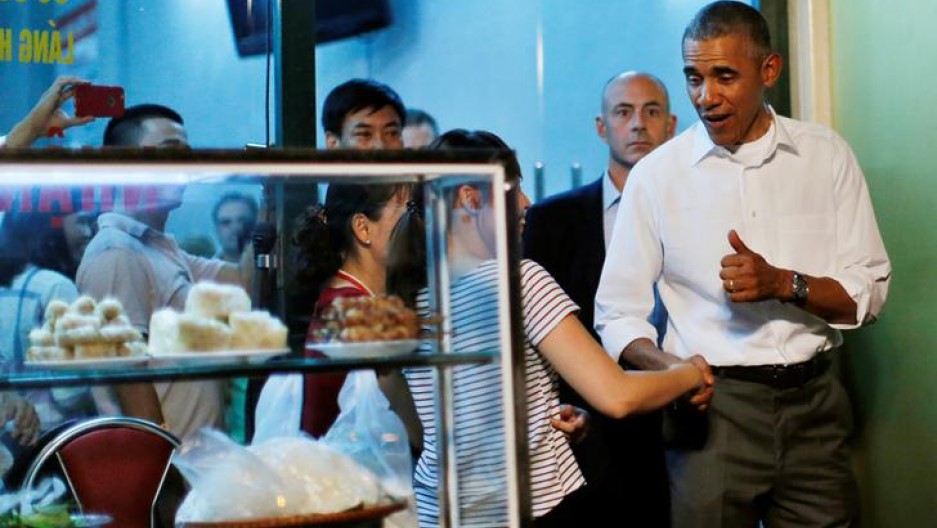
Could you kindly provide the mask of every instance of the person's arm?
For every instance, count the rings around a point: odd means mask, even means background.
[[[218,282],[240,285],[250,294],[253,290],[253,282],[255,270],[254,253],[252,244],[247,244],[237,264],[226,262],[215,259],[207,259],[187,254],[190,260],[190,264],[194,270],[197,278],[213,275],[199,270],[207,269],[218,266],[215,278]]]
[[[656,347],[658,333],[651,321],[657,301],[654,285],[659,281],[664,260],[658,227],[657,202],[640,170],[634,170],[631,174],[622,196],[614,232],[609,247],[596,298],[596,329],[601,337],[603,346],[614,360],[619,360],[639,369],[655,371],[664,370],[680,364],[683,360]],[[706,381],[692,394],[690,401],[698,410],[705,410],[712,397],[712,373],[708,364],[702,356],[696,355],[687,360],[698,368]]]
[[[660,279],[664,256],[659,235],[656,206],[657,202],[637,167],[632,173],[622,195],[612,237],[609,244],[595,300],[595,327],[604,347],[615,361],[623,359],[630,364],[639,368],[663,368],[669,365],[666,358],[658,358],[651,354],[636,354],[632,357],[622,355],[628,345],[638,339],[646,339],[655,344],[658,339],[657,331],[650,319],[655,307],[654,285]]]
[[[655,345],[649,338],[639,338],[628,344],[623,351],[621,357],[631,365],[643,370],[664,370],[684,361],[672,354],[665,352]],[[706,382],[691,395],[688,402],[698,410],[702,411],[706,410],[713,395],[713,389],[714,379],[711,368],[707,361],[701,355],[696,355],[686,360],[698,368],[702,374]]]
[[[114,391],[123,414],[127,416],[135,417],[147,420],[157,424],[164,424],[164,419],[157,394],[152,384],[148,383],[114,385]]]
[[[87,84],[88,81],[75,77],[67,76],[60,76],[51,85],[24,119],[15,125],[6,138],[6,148],[20,148],[29,146],[53,128],[64,129],[85,124],[93,121],[94,117],[88,116],[79,118],[70,116],[61,109],[62,105],[74,96],[74,86],[80,84]]]
[[[836,241],[837,269],[829,274],[829,279],[835,281],[855,303],[856,309],[853,319],[856,324],[833,324],[836,328],[845,329],[873,323],[879,316],[884,306],[892,274],[891,264],[879,231],[865,178],[853,152],[842,138],[834,134],[835,169],[834,192],[837,236]]]
[[[731,230],[728,235],[729,244],[735,252],[722,258],[720,275],[724,288],[733,302],[753,302],[775,299],[787,302],[794,301],[794,290],[793,285],[794,271],[773,266],[761,255],[748,248],[735,230]],[[809,292],[805,302],[799,305],[805,310],[831,323],[851,325],[856,323],[856,313],[857,305],[838,282],[828,277],[813,277],[802,274],[806,281]]]
[[[665,370],[641,372],[622,370],[590,335],[574,315],[568,315],[539,343],[538,348],[565,381],[591,405],[604,414],[618,418],[637,412],[644,412],[660,408],[686,393],[713,385],[711,374],[707,377],[691,360],[675,362]]]
[[[623,350],[621,354],[621,359],[629,365],[641,370],[663,370],[682,360],[678,356],[662,351],[649,338],[638,338],[627,345]]]
[[[855,156],[843,140],[834,134],[831,140],[834,200],[830,205],[835,211],[836,244],[831,247],[803,249],[809,251],[828,251],[834,253],[835,268],[826,276],[811,276],[801,270],[784,269],[773,266],[760,255],[749,248],[734,230],[729,232],[728,239],[734,252],[723,258],[721,276],[724,288],[734,302],[749,302],[775,299],[786,302],[794,300],[793,278],[796,271],[806,279],[808,296],[797,305],[804,310],[823,319],[833,326],[841,328],[852,328],[875,321],[884,305],[891,276],[891,266],[878,229],[865,180]]]
[[[378,379],[379,386],[390,404],[391,410],[395,412],[404,424],[406,428],[410,444],[415,451],[423,451],[423,428],[420,420],[407,382],[402,372],[398,370],[391,370],[379,372]]]

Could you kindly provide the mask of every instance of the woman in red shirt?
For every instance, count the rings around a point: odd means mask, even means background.
[[[319,286],[318,294],[307,336],[308,341],[320,326],[319,313],[336,298],[380,295],[385,292],[386,258],[391,232],[404,212],[412,187],[402,184],[330,184],[324,205],[308,208],[292,241],[299,249],[303,263],[300,279]],[[345,379],[345,373],[331,374],[305,374],[304,379],[304,394],[301,429],[317,438],[324,435],[339,415],[338,394]],[[324,357],[319,351],[306,350],[307,357]]]

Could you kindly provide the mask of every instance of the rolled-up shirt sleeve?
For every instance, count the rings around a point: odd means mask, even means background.
[[[837,329],[849,329],[874,322],[880,314],[886,299],[891,277],[892,268],[878,228],[869,192],[861,169],[850,147],[837,135],[833,145],[835,158],[838,162],[835,168],[835,182],[837,234],[837,269],[830,277],[839,283],[856,304],[856,324],[831,324]]]
[[[595,302],[595,327],[607,352],[617,361],[624,348],[637,338],[647,338],[657,343],[657,331],[652,323],[655,301],[653,286],[660,276],[663,259],[663,253],[659,235],[656,206],[643,183],[639,165],[631,174],[622,196],[613,234],[603,268]]]
[[[211,259],[189,254],[183,252],[182,254],[192,273],[193,278],[193,282],[208,280],[220,282],[235,282],[232,280],[225,280],[224,274],[224,270],[228,269],[233,276],[237,277],[237,267],[219,259]]]

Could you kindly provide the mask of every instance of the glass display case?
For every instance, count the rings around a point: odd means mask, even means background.
[[[464,152],[168,151],[60,151],[0,152],[0,209],[2,216],[0,271],[0,339],[0,390],[26,395],[48,419],[45,428],[68,413],[47,408],[88,388],[187,380],[228,380],[243,376],[262,381],[267,374],[285,372],[322,373],[367,369],[397,369],[428,373],[438,464],[438,501],[442,526],[459,526],[479,506],[466,498],[479,482],[466,482],[460,443],[478,435],[465,435],[460,399],[469,395],[459,389],[474,366],[486,366],[493,377],[487,396],[489,406],[483,438],[499,470],[486,474],[486,502],[497,502],[510,527],[527,523],[528,511],[523,369],[517,269],[518,216],[513,205],[515,189],[506,181],[498,153]],[[411,194],[407,214],[423,214],[426,286],[418,292],[423,331],[414,346],[395,348],[393,340],[354,345],[335,341],[318,347],[306,339],[318,285],[304,284],[293,241],[300,220],[329,184],[351,185],[404,185]],[[166,350],[166,339],[154,353],[161,329],[147,316],[168,305],[185,312],[184,300],[176,298],[199,278],[201,269],[216,270],[214,277],[241,284],[256,309],[267,310],[288,328],[287,346],[230,346],[209,352]],[[185,251],[189,273],[165,272],[132,259],[116,261],[96,258],[102,253],[151,253],[155,246],[159,258]],[[99,318],[97,331],[120,318],[134,331],[105,352],[79,330],[92,313]],[[490,272],[466,294],[480,302],[486,316],[482,321],[457,314],[466,293],[462,278],[482,266]],[[473,216],[457,212],[453,206],[458,191],[471,187],[483,198]],[[454,239],[470,224],[482,250],[470,256],[453,250]],[[64,324],[49,306],[58,298],[75,317]],[[457,338],[480,330],[488,337],[481,346],[467,345]],[[105,237],[117,227],[132,235],[135,244],[123,244]],[[111,291],[122,304],[115,309],[93,293]],[[90,295],[97,305],[82,313],[79,295]],[[252,204],[225,216],[224,203]],[[139,338],[151,348],[120,349]],[[57,355],[42,355],[44,346],[66,349]],[[309,358],[306,349],[323,348],[324,354]],[[46,324],[54,316],[58,329]],[[102,399],[92,394],[99,410]]]

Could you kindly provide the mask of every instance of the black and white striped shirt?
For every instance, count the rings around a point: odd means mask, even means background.
[[[581,486],[584,480],[565,436],[551,426],[549,420],[558,410],[559,401],[556,371],[535,348],[561,320],[578,309],[547,272],[533,261],[525,260],[521,262],[521,282],[526,364],[526,380],[532,507],[535,518],[546,514],[567,495]],[[453,379],[456,456],[458,469],[459,517],[461,526],[507,526],[507,499],[505,458],[504,433],[501,415],[501,385],[499,363],[455,366]],[[452,321],[454,349],[457,353],[499,349],[496,273],[495,262],[488,262],[454,282],[452,288]],[[405,371],[424,430],[424,450],[415,470],[414,484],[421,527],[438,526],[436,429],[434,418],[434,396],[435,368],[413,368]],[[417,306],[421,316],[428,316],[427,292],[418,295]]]

